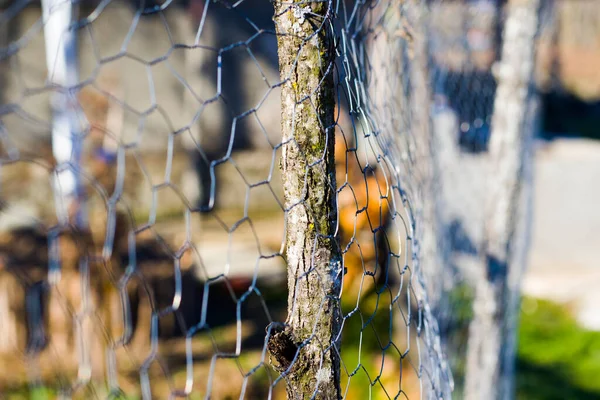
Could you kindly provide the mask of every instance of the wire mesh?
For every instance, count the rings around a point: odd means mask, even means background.
[[[397,59],[381,57],[383,51],[395,55],[397,46],[409,47],[395,31],[408,25],[398,4],[354,1],[274,5],[293,16],[293,26],[277,26],[278,16],[270,2],[109,2],[41,2],[13,1],[3,6],[0,23],[6,34],[0,57],[3,77],[1,106],[3,223],[2,230],[3,333],[1,387],[7,393],[46,393],[58,397],[165,398],[281,398],[305,349],[314,344],[318,325],[304,337],[297,334],[287,370],[272,347],[272,337],[288,325],[296,306],[286,287],[290,259],[289,243],[296,208],[310,209],[307,198],[286,199],[279,166],[294,149],[310,153],[301,136],[283,137],[281,91],[298,83],[278,69],[277,40],[292,41],[308,28],[332,47],[320,49],[318,72],[323,79],[313,91],[332,90],[335,103],[330,126],[320,120],[320,130],[334,147],[301,165],[300,178],[334,168],[321,183],[308,179],[301,183],[307,192],[332,192],[328,236],[340,262],[332,263],[335,276],[325,298],[313,298],[311,306],[318,313],[332,312],[322,305],[328,297],[339,314],[332,328],[332,342],[317,345],[318,356],[338,359],[340,398],[439,397],[451,387],[421,276],[417,224],[420,206],[412,203],[410,190],[417,192],[420,184],[400,181],[411,150],[401,142],[410,136],[410,114],[397,126],[385,120],[401,112],[396,94],[384,85],[395,81],[405,97],[413,91],[398,71]],[[309,93],[293,105],[294,112],[319,107]],[[321,369],[310,384],[316,397],[329,376]],[[304,275],[288,278],[309,281],[317,268],[309,268]],[[55,125],[63,114],[70,123],[60,131]],[[298,69],[307,63],[300,49],[297,56]],[[311,118],[310,113],[297,119],[300,126]],[[75,71],[69,79],[61,78],[67,69]],[[56,178],[67,174],[75,185]],[[407,9],[423,7],[416,1]]]
[[[0,180],[2,211],[0,218],[0,395],[46,393],[49,397],[100,398],[283,398],[287,397],[328,398],[324,390],[333,381],[339,398],[449,398],[454,385],[451,373],[462,360],[448,362],[442,344],[460,359],[465,339],[453,337],[454,322],[476,270],[483,239],[485,165],[496,86],[492,65],[500,55],[503,1],[339,0],[309,2],[229,1],[41,1],[12,0],[0,4]],[[309,375],[304,392],[296,376]]]

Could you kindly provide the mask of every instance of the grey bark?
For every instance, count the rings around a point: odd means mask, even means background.
[[[270,329],[269,349],[287,383],[287,395],[289,399],[340,399],[340,364],[338,348],[341,315],[338,301],[341,288],[341,257],[335,235],[337,217],[334,154],[334,91],[332,71],[333,53],[329,21],[332,11],[330,2],[294,2],[276,2],[274,19],[278,36],[279,65],[282,82],[282,126],[283,146],[281,165],[286,211],[286,258],[288,266],[288,315],[285,329]]]
[[[392,2],[381,2],[373,6],[373,20],[382,19],[381,26],[377,26],[378,33],[370,36],[367,43],[369,66],[372,70],[369,86],[371,96],[369,103],[378,124],[377,130],[389,134],[393,140],[382,145],[393,155],[393,163],[400,163],[398,180],[416,208],[410,210],[410,221],[415,224],[413,240],[407,244],[417,257],[411,288],[422,303],[423,329],[417,338],[422,344],[417,353],[422,370],[421,391],[423,398],[449,398],[452,384],[442,352],[437,320],[443,296],[443,266],[441,262],[440,237],[442,233],[438,214],[440,203],[436,191],[439,174],[437,157],[434,153],[432,122],[430,118],[431,97],[428,66],[427,9],[425,4],[417,0],[400,0]],[[406,321],[399,316],[394,318],[395,343],[402,343],[406,334]]]
[[[429,398],[450,398],[453,385],[452,376],[448,370],[440,339],[439,325],[444,314],[442,309],[446,302],[446,286],[449,281],[449,269],[444,267],[443,258],[447,258],[447,249],[443,240],[444,230],[441,212],[443,204],[439,194],[441,190],[440,158],[438,140],[433,129],[430,112],[432,100],[429,70],[428,26],[425,6],[420,2],[412,0],[406,2],[408,14],[412,29],[412,52],[410,80],[411,84],[411,132],[415,140],[415,163],[420,195],[417,199],[421,204],[421,225],[415,227],[415,234],[419,241],[420,260],[417,272],[424,280],[424,290],[423,296],[426,302],[424,313],[429,329],[425,334],[427,351],[421,354],[422,365],[430,371],[428,394]]]
[[[495,72],[498,82],[496,94],[489,151],[490,165],[489,184],[485,206],[483,268],[477,282],[474,304],[474,316],[470,329],[468,349],[465,394],[465,399],[507,399],[512,397],[512,369],[516,341],[514,337],[514,317],[518,307],[518,294],[514,294],[522,270],[523,258],[518,254],[526,251],[518,240],[524,191],[528,189],[524,176],[530,151],[535,105],[535,96],[532,86],[535,49],[534,41],[538,28],[539,0],[513,0],[508,5],[501,60]]]
[[[410,99],[409,104],[411,137],[414,141],[413,153],[414,159],[413,177],[416,181],[418,187],[415,199],[419,204],[420,217],[416,218],[415,235],[418,245],[418,267],[415,272],[423,281],[423,291],[421,295],[425,304],[424,316],[427,320],[428,329],[424,332],[425,348],[420,355],[422,365],[428,372],[429,378],[423,381],[424,390],[429,398],[449,398],[452,384],[450,375],[447,370],[441,346],[438,324],[445,295],[444,285],[446,272],[442,260],[444,250],[442,236],[444,234],[440,211],[441,203],[438,195],[440,182],[439,159],[430,113],[432,99],[429,78],[429,64],[428,31],[426,9],[422,2],[412,0],[404,1],[406,20],[405,25],[408,29],[409,35],[408,59],[410,66]]]
[[[429,78],[429,69],[426,8],[420,2],[412,0],[406,2],[407,15],[412,33],[409,52],[410,60],[410,76],[411,90],[410,107],[411,133],[415,143],[414,147],[415,157],[415,172],[418,183],[422,214],[420,232],[420,255],[422,267],[420,273],[424,276],[427,292],[427,300],[436,317],[443,295],[443,275],[444,271],[440,257],[441,231],[441,223],[439,213],[439,196],[437,196],[439,181],[438,159],[434,144],[435,139],[430,116],[430,110],[432,99]]]

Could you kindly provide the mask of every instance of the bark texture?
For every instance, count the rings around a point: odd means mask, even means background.
[[[503,41],[501,60],[495,72],[498,83],[496,94],[489,151],[490,163],[489,186],[485,207],[484,267],[477,284],[474,305],[474,318],[470,328],[465,394],[465,399],[507,399],[512,397],[509,373],[512,369],[515,342],[511,328],[515,326],[511,322],[518,301],[511,295],[512,283],[519,280],[514,277],[522,271],[522,258],[518,255],[520,244],[516,239],[520,225],[519,218],[523,205],[523,193],[527,185],[524,176],[533,131],[531,121],[535,119],[534,110],[535,96],[532,86],[535,50],[534,41],[538,28],[539,0],[512,0],[508,5]]]
[[[279,65],[282,82],[282,124],[283,146],[281,166],[286,210],[286,257],[288,265],[288,315],[286,327],[280,331],[272,330],[268,348],[286,379],[288,399],[340,399],[340,364],[337,346],[341,322],[339,299],[341,283],[341,257],[335,235],[337,216],[334,153],[334,92],[332,66],[334,56],[330,22],[332,4],[328,1],[307,3],[295,0],[287,3],[275,2],[275,23],[278,36]]]

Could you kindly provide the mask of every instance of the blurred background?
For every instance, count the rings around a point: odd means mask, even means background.
[[[600,120],[599,60],[593,58],[599,54],[600,36],[598,31],[600,12],[597,2],[582,0],[542,1],[540,32],[537,41],[535,83],[540,95],[541,109],[534,146],[532,225],[530,233],[531,246],[521,287],[523,297],[519,325],[516,377],[517,399],[590,399],[599,397],[599,387],[593,378],[598,372],[600,300],[598,296],[599,274],[597,269],[600,252],[597,239],[600,229],[600,215],[595,209],[600,193],[594,193],[600,166],[599,124]],[[471,257],[478,254],[467,250],[481,238],[480,227],[473,215],[481,215],[485,192],[483,162],[477,155],[484,152],[489,138],[489,119],[493,106],[493,96],[473,97],[474,93],[494,93],[495,82],[487,63],[494,61],[494,19],[498,12],[497,3],[484,1],[460,2],[437,2],[432,8],[433,30],[432,50],[434,60],[439,53],[445,59],[444,66],[437,68],[434,86],[442,110],[449,106],[457,114],[455,119],[461,151],[456,169],[446,169],[445,178],[450,183],[447,212],[449,221],[473,221],[471,225],[454,225],[454,259],[468,271]],[[465,306],[464,319],[470,319],[470,289],[465,289],[457,303]],[[454,370],[460,381],[461,359],[458,355]],[[437,126],[446,127],[440,121]]]
[[[208,8],[203,0],[158,3],[130,1],[77,2],[67,20],[78,21],[76,36],[52,29],[46,13],[58,15],[65,2],[48,2],[47,11],[36,1],[2,0],[0,12],[0,398],[106,397],[105,393],[82,382],[100,371],[122,389],[113,398],[140,398],[150,386],[153,398],[167,398],[191,380],[218,399],[281,396],[283,384],[264,360],[265,327],[271,322],[286,319],[286,269],[283,259],[284,217],[279,160],[281,153],[279,74],[271,5],[268,1],[216,2]],[[600,399],[600,211],[600,4],[595,0],[543,0],[540,33],[536,40],[535,84],[541,101],[533,169],[533,220],[527,269],[523,278],[516,374],[517,399]],[[440,327],[450,351],[457,398],[461,398],[467,330],[473,295],[468,282],[482,240],[479,223],[485,193],[484,154],[487,148],[495,91],[493,63],[497,59],[504,3],[484,0],[432,0],[427,2],[433,127],[456,146],[452,167],[442,170],[444,212],[453,244],[451,262],[458,265],[451,294],[450,326]],[[366,298],[358,317],[346,323],[361,335],[347,339],[348,348],[366,347],[362,373],[342,378],[348,399],[388,398],[384,385],[398,374],[397,368],[383,368],[379,328],[364,330],[363,316],[378,315],[378,298]],[[348,292],[364,290],[350,272],[379,262],[372,231],[360,225],[354,235],[366,235],[362,248],[346,251]],[[418,398],[415,359],[400,360],[406,398]],[[340,173],[365,182],[356,186],[358,202],[367,197],[370,181],[346,162]],[[61,76],[60,61],[48,54],[62,47],[78,66]],[[356,206],[340,203],[340,226],[356,225]],[[132,341],[103,355],[101,343],[106,336]],[[81,293],[88,285],[103,310],[90,312]],[[68,131],[84,132],[80,138],[60,147],[62,117]],[[66,222],[90,227],[88,237],[59,229]],[[215,354],[232,352],[238,346],[248,349],[235,358],[215,358]],[[344,110],[337,123],[341,132],[352,123]],[[348,366],[361,357],[361,350],[348,351]],[[52,84],[77,87],[57,96]],[[93,345],[77,343],[79,328]],[[338,161],[349,148],[335,148]],[[392,322],[380,320],[382,330]],[[53,188],[58,181],[62,197]]]

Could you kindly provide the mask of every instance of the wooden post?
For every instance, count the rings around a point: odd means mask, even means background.
[[[518,248],[520,244],[515,238],[519,229],[519,217],[522,207],[522,195],[525,185],[523,178],[533,131],[530,121],[534,117],[532,106],[535,97],[532,89],[535,49],[535,39],[538,27],[539,0],[511,0],[508,5],[507,16],[504,30],[501,60],[495,72],[498,83],[495,100],[489,151],[490,163],[489,185],[485,205],[485,232],[482,270],[477,282],[474,304],[474,316],[470,329],[465,392],[465,399],[507,399],[513,397],[510,391],[511,384],[506,384],[506,371],[512,370],[510,363],[514,362],[514,341],[511,336],[509,320],[516,311],[515,301],[511,300],[511,282],[515,280],[515,273],[519,272]],[[507,351],[511,357],[506,356]]]
[[[81,199],[81,184],[79,175],[71,168],[65,168],[67,163],[79,164],[81,153],[81,135],[77,134],[80,129],[76,108],[76,101],[73,94],[69,92],[78,82],[77,31],[70,26],[77,9],[75,5],[68,1],[54,0],[42,0],[42,13],[44,24],[44,36],[46,55],[46,64],[48,71],[48,83],[58,89],[52,96],[51,100],[52,112],[52,151],[58,167],[55,172],[55,186],[54,190],[57,203],[57,216],[61,224],[68,224],[73,216],[76,227],[82,228],[87,225]]]
[[[294,0],[289,2],[276,1],[274,18],[278,37],[278,48],[280,75],[283,83],[281,96],[283,149],[281,164],[286,212],[286,258],[288,266],[288,315],[285,329],[272,329],[268,347],[287,383],[287,395],[289,399],[340,399],[340,363],[338,349],[341,316],[339,301],[342,274],[341,267],[341,256],[335,236],[337,215],[334,153],[334,103],[333,64],[334,56],[330,20],[333,11],[331,1],[306,2]]]

